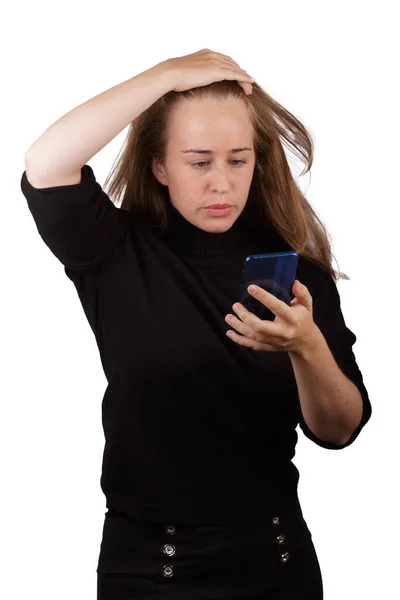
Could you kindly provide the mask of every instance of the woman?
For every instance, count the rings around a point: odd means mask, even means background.
[[[292,178],[280,138],[312,165],[312,141],[301,123],[263,91],[230,57],[206,49],[191,55],[169,59],[82,104],[53,124],[28,150],[21,186],[41,237],[62,264],[74,285],[96,339],[108,385],[101,405],[105,440],[101,484],[107,504],[98,568],[98,599],[107,600],[123,598],[213,599],[319,599],[324,596],[321,573],[311,534],[301,511],[297,490],[299,474],[293,463],[298,423],[307,437],[324,448],[339,449],[352,444],[371,415],[371,404],[352,350],[357,337],[346,327],[330,261],[331,251],[324,227]],[[300,256],[290,306],[261,289],[253,296],[275,314],[274,321],[263,321],[237,303],[244,260],[248,255],[294,249]],[[125,149],[115,168],[109,196],[97,182],[88,161],[130,123]],[[231,206],[224,210],[209,206],[226,203]],[[122,198],[121,209],[109,198]]]

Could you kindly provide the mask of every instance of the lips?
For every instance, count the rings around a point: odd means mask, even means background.
[[[207,208],[220,209],[228,208],[232,206],[233,205],[225,204],[215,204],[211,205],[205,207]]]

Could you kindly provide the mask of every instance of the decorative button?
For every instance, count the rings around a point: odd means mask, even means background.
[[[272,523],[274,526],[279,525],[280,522],[279,517],[275,517],[272,519]]]
[[[173,568],[172,566],[164,565],[163,570],[163,575],[166,577],[171,577],[173,574]]]
[[[175,554],[175,547],[172,545],[166,544],[165,546],[164,544],[163,551],[165,555],[171,556]]]
[[[280,560],[282,563],[286,563],[290,558],[290,553],[286,552],[287,553],[282,554]]]
[[[278,544],[278,545],[282,545],[284,544],[285,536],[283,535],[279,535],[276,539],[276,540]]]
[[[173,535],[176,533],[176,527],[173,525],[170,525],[166,526],[165,530],[168,534]]]

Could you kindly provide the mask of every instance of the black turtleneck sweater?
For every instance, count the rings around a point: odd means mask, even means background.
[[[323,448],[344,448],[315,437],[303,419],[292,365],[287,352],[256,352],[237,344],[225,336],[230,326],[223,320],[239,297],[243,260],[250,254],[288,249],[275,235],[252,231],[241,216],[226,233],[208,233],[192,225],[174,208],[169,206],[170,228],[167,235],[159,235],[145,220],[115,206],[96,181],[90,165],[84,165],[80,184],[34,189],[23,172],[21,188],[42,239],[64,266],[67,277],[73,282],[88,321],[95,336],[107,383],[102,403],[102,420],[105,438],[101,483],[108,507],[124,511],[139,519],[157,522],[208,524],[258,519],[297,502],[298,471],[293,462],[298,424],[307,437]],[[371,404],[352,350],[357,337],[345,326],[335,281],[314,263],[300,257],[296,277],[307,286],[313,298],[313,315],[339,366],[363,394],[363,418],[346,445],[352,444],[371,415]]]

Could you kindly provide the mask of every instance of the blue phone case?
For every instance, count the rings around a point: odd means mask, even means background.
[[[295,280],[296,276],[298,261],[298,254],[294,251],[282,252],[250,255],[245,259],[242,274],[242,280],[240,294],[240,302],[250,311],[263,320],[275,320],[275,314],[268,308],[248,293],[247,289],[249,285],[253,283],[266,290],[284,302],[289,305],[294,296],[291,290]]]

